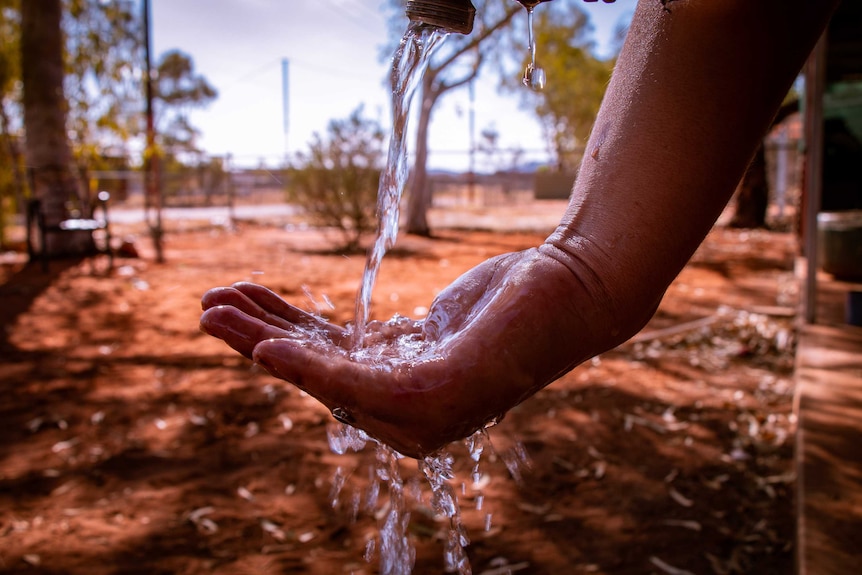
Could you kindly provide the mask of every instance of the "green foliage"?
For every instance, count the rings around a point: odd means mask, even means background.
[[[144,95],[142,70],[144,58],[142,9],[139,0],[63,0],[62,32],[65,40],[64,94],[67,105],[67,131],[74,156],[83,174],[90,170],[128,164],[131,142],[142,137],[144,129]],[[0,212],[19,210],[25,183],[22,170],[23,122],[19,39],[21,2],[34,0],[0,0]],[[192,107],[206,104],[216,97],[216,92],[201,75],[196,75],[190,57],[178,52],[170,52],[162,58],[159,68],[163,80],[156,88],[162,148],[173,154],[196,152],[195,139],[198,133],[189,121],[188,112]],[[2,219],[0,220],[0,241],[3,237]]]
[[[66,38],[66,68],[64,91],[69,104],[67,124],[74,155],[81,166],[97,168],[102,156],[127,157],[129,142],[141,135],[143,128],[143,91],[140,71],[143,58],[143,25],[138,1],[133,0],[64,0],[63,30]]]
[[[4,99],[13,93],[16,88],[16,83],[20,77],[18,52],[19,32],[19,19],[14,0],[0,0],[0,98]]]
[[[64,0],[63,32],[65,36],[66,63],[64,91],[68,104],[67,124],[74,155],[80,165],[94,170],[104,166],[103,158],[129,158],[130,143],[144,136],[144,90],[143,81],[144,43],[143,16],[139,0]],[[162,150],[170,154],[179,155],[198,152],[195,141],[199,133],[189,120],[189,111],[212,101],[218,94],[204,77],[195,73],[191,57],[179,51],[171,51],[164,54],[156,66],[154,93],[157,105],[157,126]],[[13,21],[8,35],[4,18],[0,23],[3,28],[0,43],[0,97],[9,93],[3,77],[10,76],[14,87],[19,75],[17,68],[4,75],[7,49],[12,56],[9,61],[18,65],[17,43],[10,40],[17,37],[17,18]],[[14,0],[0,0],[1,14],[16,16],[18,3]],[[21,95],[13,93],[9,98],[16,107]],[[17,108],[11,116],[21,116]]]
[[[190,122],[190,113],[193,108],[205,106],[217,97],[217,92],[204,77],[195,73],[193,61],[190,56],[178,50],[173,50],[163,54],[157,65],[156,81],[153,86],[153,94],[156,105],[158,131],[161,149],[168,155],[178,159],[186,159],[201,152],[196,143],[199,132]]]
[[[346,119],[331,121],[325,138],[315,133],[308,152],[300,155],[301,166],[291,171],[288,187],[288,198],[303,208],[313,224],[338,229],[342,239],[341,249],[353,252],[359,248],[361,235],[374,229],[376,224],[375,212],[377,191],[384,154],[385,136],[379,124],[375,121],[364,118],[360,106]]]
[[[23,194],[20,146],[21,137],[20,122],[14,123],[12,113],[20,94],[19,23],[16,0],[0,0],[0,246],[6,243],[6,218],[16,212]]]
[[[97,167],[102,156],[129,157],[128,143],[133,139],[142,137],[144,129],[144,78],[142,74],[144,58],[144,36],[142,12],[138,0],[65,0],[64,31],[66,35],[66,55],[67,65],[65,91],[70,104],[68,122],[75,155],[84,166]],[[189,113],[192,108],[206,105],[217,97],[217,92],[202,75],[196,74],[191,57],[176,49],[163,54],[156,65],[153,90],[157,116],[156,121],[160,147],[163,152],[176,157],[194,155],[199,152],[195,142],[200,133],[190,122]]]

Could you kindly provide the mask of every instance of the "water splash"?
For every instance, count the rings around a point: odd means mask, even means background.
[[[427,457],[419,463],[419,467],[431,487],[432,492],[431,499],[432,508],[435,513],[449,520],[449,529],[444,551],[445,572],[455,572],[461,575],[471,575],[472,571],[465,547],[471,543],[461,520],[461,513],[456,493],[449,482],[454,476],[452,469],[453,457],[447,453],[442,453],[432,457]]]
[[[330,450],[334,453],[342,455],[350,451],[358,451],[362,450],[370,439],[368,435],[363,431],[359,429],[343,423],[332,423],[327,426],[327,434]]]
[[[486,442],[489,439],[487,429],[483,428],[472,435],[464,441],[471,459],[474,463],[471,475],[474,484],[479,484],[481,477],[479,470],[479,464],[481,456],[485,449]]]
[[[408,173],[406,140],[410,106],[412,96],[430,60],[431,55],[449,33],[442,29],[417,22],[410,23],[393,58],[390,78],[392,90],[392,132],[389,145],[387,165],[379,181],[377,210],[378,224],[378,234],[372,247],[369,251],[360,289],[356,303],[353,338],[353,348],[362,348],[370,310],[371,296],[381,261],[387,250],[394,246],[397,237],[400,211],[399,204]]]
[[[365,561],[379,560],[379,572],[384,575],[409,575],[415,563],[415,550],[408,535],[410,516],[408,502],[421,503],[423,496],[419,478],[406,483],[399,468],[403,456],[359,430],[345,424],[333,423],[326,428],[332,452],[343,454],[349,451],[360,451],[370,444],[375,448],[375,463],[369,470],[368,484],[364,493],[364,506],[356,493],[347,504],[351,517],[355,520],[360,510],[376,516],[381,520],[379,535],[366,543]],[[471,542],[463,522],[457,493],[453,486],[455,458],[449,452],[440,452],[417,462],[420,474],[430,489],[430,505],[435,514],[449,521],[443,555],[446,572],[461,575],[471,575],[472,569],[465,549]],[[482,455],[493,449],[487,431],[482,429],[463,441],[474,465],[472,469],[473,490],[479,492],[476,501],[476,511],[481,510],[484,497],[481,493],[479,465]],[[345,486],[352,474],[339,466],[334,473],[329,497],[332,507],[337,508],[345,494]],[[485,513],[485,532],[490,529],[491,513]],[[383,487],[389,495],[382,503],[379,498]],[[461,490],[466,493],[466,484],[461,484]]]
[[[406,508],[405,502],[404,485],[398,465],[399,456],[390,448],[382,444],[378,444],[376,455],[377,465],[376,470],[378,479],[387,483],[389,494],[389,509],[383,526],[380,530],[380,542],[379,546],[380,560],[380,574],[385,575],[409,575],[412,571],[415,561],[415,550],[408,536],[408,530],[410,515]]]
[[[431,343],[425,340],[421,331],[421,323],[396,314],[393,318],[379,325],[379,336],[373,339],[367,332],[363,341],[363,347],[351,349],[350,355],[353,360],[367,363],[381,369],[391,369],[404,364],[408,364],[419,358],[431,347]]]

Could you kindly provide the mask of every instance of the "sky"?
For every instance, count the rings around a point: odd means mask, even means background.
[[[280,165],[286,156],[305,150],[315,133],[325,135],[330,120],[346,118],[361,104],[365,114],[389,128],[389,91],[384,83],[389,65],[380,55],[387,38],[386,15],[379,0],[151,0],[153,57],[175,48],[191,55],[196,69],[218,90],[218,98],[205,109],[192,112],[192,123],[202,131],[199,145],[213,155],[230,155],[235,166]],[[491,128],[499,134],[499,147],[524,149],[528,160],[546,159],[546,148],[538,121],[528,110],[522,110],[517,95],[497,93],[497,80],[489,77],[481,79],[475,87],[475,132]],[[466,88],[445,95],[435,110],[431,127],[429,167],[442,169],[467,170],[470,141],[468,114],[470,103]],[[600,2],[582,4],[590,19],[598,54],[607,55],[616,25],[630,19],[636,0],[619,0],[611,5]],[[288,122],[285,134],[282,62],[288,59]]]

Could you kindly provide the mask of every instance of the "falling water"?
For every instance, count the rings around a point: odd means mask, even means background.
[[[379,537],[368,541],[365,557],[370,563],[378,556],[381,575],[410,575],[415,563],[415,551],[408,533],[410,514],[407,503],[412,499],[419,503],[422,497],[421,486],[404,482],[398,462],[404,458],[389,447],[376,441],[360,430],[341,423],[333,423],[326,427],[331,450],[339,454],[361,450],[370,442],[375,448],[375,464],[364,497],[354,497],[350,505],[354,518],[361,506],[368,512],[376,514],[379,508],[382,514]],[[470,541],[462,520],[460,503],[452,482],[455,476],[453,469],[454,458],[449,452],[440,452],[417,461],[418,469],[431,489],[430,498],[431,507],[436,515],[448,521],[447,536],[444,549],[445,572],[461,575],[472,575],[472,570],[466,551]],[[483,452],[490,448],[490,440],[486,428],[478,431],[463,442],[473,463],[472,478],[475,490],[480,481],[479,464]],[[330,497],[333,508],[338,505],[348,475],[339,467],[333,476]],[[380,505],[381,484],[385,486],[389,500]],[[490,528],[491,514],[485,514],[485,531]],[[476,502],[477,511],[481,509],[483,498],[480,493]],[[365,499],[364,507],[359,499]]]
[[[426,68],[434,49],[439,46],[447,35],[445,30],[418,22],[411,22],[393,58],[390,78],[392,90],[392,131],[388,153],[387,166],[380,178],[377,205],[378,231],[374,244],[369,251],[361,284],[356,303],[353,338],[354,350],[362,347],[370,309],[371,296],[381,261],[387,250],[396,243],[399,223],[399,204],[408,173],[406,139],[411,97]]]
[[[546,75],[544,69],[538,66],[536,57],[537,51],[537,46],[534,31],[534,7],[540,2],[536,1],[519,0],[524,6],[528,15],[528,37],[530,56],[530,61],[527,66],[524,74],[523,81],[524,85],[535,91],[540,91],[544,89],[546,81]]]
[[[364,337],[370,311],[371,296],[382,259],[397,239],[401,196],[408,175],[406,138],[411,98],[427,66],[433,52],[447,35],[443,29],[411,21],[393,58],[391,73],[393,123],[386,168],[380,178],[377,204],[378,234],[368,254],[360,288],[356,301],[352,343],[354,359],[373,359],[387,350],[365,347]],[[381,575],[410,575],[415,562],[415,552],[407,533],[410,516],[406,503],[405,486],[399,470],[400,454],[339,419],[343,423],[334,423],[327,430],[332,452],[342,454],[363,449],[369,442],[376,446],[376,463],[365,498],[365,510],[373,511],[377,505],[381,483],[386,485],[389,496],[388,507],[378,541],[370,540],[366,549],[366,560],[379,555]],[[444,557],[446,571],[469,575],[472,571],[465,548],[470,542],[463,524],[457,495],[451,484],[453,457],[445,451],[418,461],[419,470],[431,488],[432,510],[449,521]],[[540,0],[518,0],[527,8],[531,59],[524,77],[525,86],[541,91],[545,82],[545,72],[536,65],[536,49],[533,31],[533,8]],[[483,429],[465,440],[473,464],[472,477],[475,485],[480,479],[479,462],[484,449],[489,446],[487,430]],[[408,333],[396,348],[403,357],[379,357],[378,361],[407,361],[425,349],[426,342],[417,341]],[[333,479],[332,504],[336,505],[347,477],[340,468]],[[352,507],[355,516],[361,502],[355,497]],[[489,530],[491,515],[486,513],[485,528]],[[512,466],[507,462],[510,472],[517,471],[517,460]],[[482,495],[477,498],[477,510],[482,508]],[[403,322],[407,319],[396,316],[390,322]]]

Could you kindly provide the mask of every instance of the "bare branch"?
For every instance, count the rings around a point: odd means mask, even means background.
[[[442,69],[447,67],[453,63],[457,58],[466,53],[477,48],[481,42],[490,37],[493,33],[507,25],[520,10],[518,7],[512,7],[507,10],[503,18],[502,18],[492,26],[485,28],[482,32],[471,37],[471,41],[463,46],[461,49],[454,52],[445,60],[435,67],[435,69]]]

